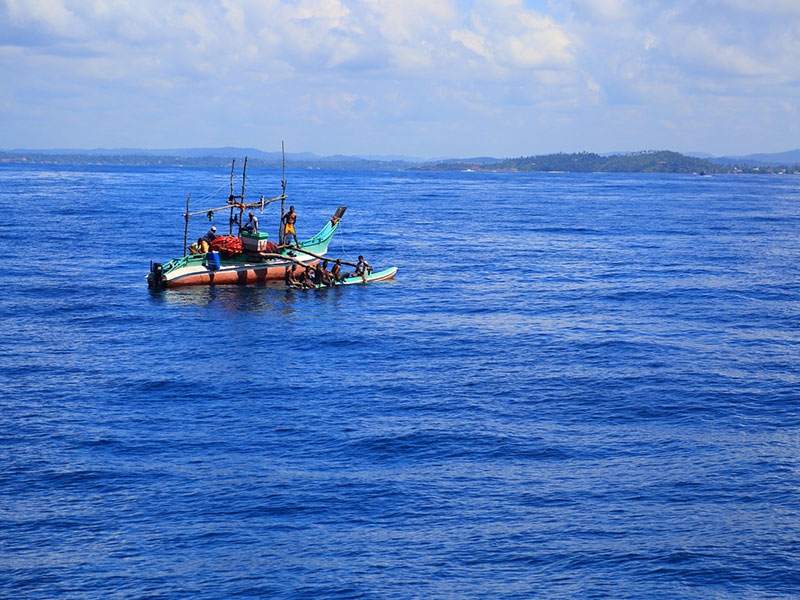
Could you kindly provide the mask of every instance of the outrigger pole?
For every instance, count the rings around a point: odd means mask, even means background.
[[[308,251],[298,247],[294,247],[291,249],[295,252],[300,252],[311,256],[318,259],[323,260],[333,261],[333,259]],[[357,264],[339,259],[341,263],[350,266],[355,267],[359,266]]]

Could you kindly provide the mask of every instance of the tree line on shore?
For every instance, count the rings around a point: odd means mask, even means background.
[[[454,170],[532,172],[568,172],[651,173],[688,173],[709,174],[732,173],[791,173],[800,174],[800,165],[766,166],[757,166],[749,163],[735,164],[713,161],[685,155],[670,151],[645,151],[634,153],[603,155],[588,152],[572,153],[562,153],[506,159],[491,163],[462,161],[444,161],[437,164],[414,167],[421,170]]]
[[[293,158],[287,157],[286,166],[290,168],[383,170],[542,172],[569,172],[650,173],[688,173],[709,174],[732,173],[759,173],[800,174],[800,165],[756,165],[746,162],[739,164],[693,157],[670,151],[646,151],[624,154],[602,155],[587,152],[550,154],[506,159],[450,160],[417,163],[400,160],[385,161],[343,156],[339,157]],[[57,153],[14,151],[0,151],[0,163],[174,167],[220,167],[230,165],[231,158],[216,156],[171,156],[140,154],[102,155],[73,152]],[[252,158],[249,163],[251,167],[281,167],[280,159]]]

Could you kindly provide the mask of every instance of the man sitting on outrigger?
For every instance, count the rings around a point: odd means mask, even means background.
[[[311,276],[312,271],[311,267],[305,267],[304,271],[301,276],[299,282],[302,288],[311,289],[315,289],[315,284]]]
[[[327,269],[328,260],[321,261],[323,262],[318,262],[315,269],[314,280],[317,285],[321,285],[328,286],[332,285],[331,279]]]
[[[285,272],[284,281],[287,287],[296,288],[302,287],[301,283],[297,279],[295,273],[298,265],[294,264],[290,267],[286,266]]]
[[[345,279],[341,272],[341,259],[337,259],[333,267],[330,272],[331,279],[334,284],[339,283],[344,281]]]
[[[364,260],[363,256],[359,255],[357,264],[353,276],[361,276],[364,283],[368,282],[367,281],[367,275],[372,272],[372,267]]]

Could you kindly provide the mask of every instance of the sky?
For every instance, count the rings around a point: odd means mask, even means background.
[[[462,0],[0,0],[0,148],[168,148],[238,146],[276,152],[285,140],[287,152],[422,157],[514,157],[557,152],[667,150],[728,155],[786,151],[800,147],[800,0]]]

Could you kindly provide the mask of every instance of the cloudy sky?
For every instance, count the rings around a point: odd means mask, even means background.
[[[800,0],[170,0],[0,0],[0,148],[44,148],[249,146],[272,151],[285,139],[288,151],[333,154],[506,157],[556,152],[663,149],[724,155],[783,151],[800,147]]]

